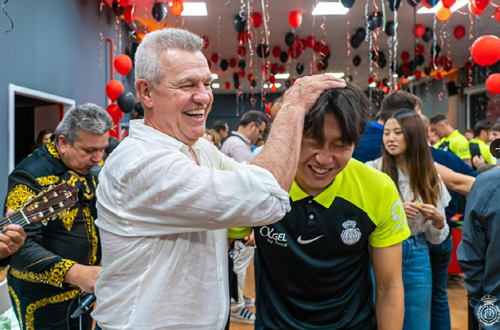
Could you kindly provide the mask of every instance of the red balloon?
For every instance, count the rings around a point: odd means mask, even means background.
[[[248,81],[252,82],[254,79],[253,74],[249,74],[247,77]]]
[[[320,52],[323,47],[323,46],[322,42],[318,41],[317,40],[314,44],[313,49],[315,52]]]
[[[260,27],[263,22],[263,18],[261,14],[257,12],[255,12],[251,15],[250,19],[250,23],[252,27],[256,28]]]
[[[273,75],[272,74],[269,78],[269,81],[274,84],[276,80],[275,76]]]
[[[454,32],[453,32],[456,39],[461,39],[465,36],[466,32],[466,28],[461,25],[455,27]]]
[[[130,0],[117,0],[117,4],[122,7],[126,7],[128,5],[129,1]]]
[[[272,48],[274,49],[273,50],[272,53],[275,58],[279,58],[281,54],[282,51],[281,51],[280,47],[276,46]]]
[[[113,103],[109,105],[106,110],[111,117],[114,123],[118,123],[121,119],[122,118],[124,113],[120,110],[119,106],[115,103]]]
[[[130,72],[133,65],[132,61],[128,55],[120,55],[115,58],[114,65],[117,72],[122,75],[126,75]]]
[[[500,8],[499,6],[494,14],[494,18],[499,22],[500,22]]]
[[[328,54],[330,51],[328,45],[325,44],[321,49],[320,52],[320,54],[324,56]]]
[[[409,60],[410,56],[409,52],[405,51],[403,51],[401,55],[401,59],[405,62],[407,62]]]
[[[427,8],[429,9],[433,8],[426,0],[422,0],[423,5]]]
[[[313,36],[309,36],[306,40],[306,43],[309,48],[313,48],[315,44],[315,40]]]
[[[295,40],[294,45],[293,43],[292,47],[300,49],[302,46],[301,47],[301,42],[299,37],[298,36]]]
[[[246,48],[244,46],[240,46],[238,49],[238,54],[240,57],[244,57],[246,54]]]
[[[422,74],[421,73],[421,72],[417,70],[414,72],[414,76],[416,79],[420,79]]]
[[[292,11],[289,16],[289,22],[292,27],[298,27],[302,22],[302,16],[300,12],[296,11]]]
[[[240,70],[239,72],[238,70],[238,75],[240,78],[244,78],[245,76],[245,71],[244,70]]]
[[[271,91],[275,92],[277,89],[277,88],[274,83],[271,88]]]
[[[435,80],[439,81],[443,80],[441,79],[443,78],[441,73],[439,72],[437,72],[435,76]]]
[[[500,92],[500,74],[498,73],[494,73],[496,74],[491,74],[486,81],[486,86],[489,92],[493,94],[499,94]]]
[[[475,8],[476,7],[478,9],[483,10],[488,6],[489,2],[489,0],[473,0],[471,1]]]
[[[219,55],[217,53],[213,53],[215,54],[212,54],[211,59],[213,63],[218,63],[219,59]]]
[[[300,48],[295,48],[292,46],[293,47],[289,47],[288,52],[289,56],[293,57],[292,58],[296,59],[300,56],[302,52]]]
[[[112,128],[109,132],[109,136],[112,137],[114,137],[118,139],[119,137],[119,125],[118,123],[114,123],[114,124]]]
[[[272,103],[273,102],[269,102],[265,104],[265,111],[267,115],[270,115],[270,111]]]
[[[107,83],[106,88],[106,94],[112,101],[116,101],[118,98],[120,94],[124,92],[124,87],[122,83],[120,81],[116,80],[112,80]]]
[[[401,90],[401,86],[399,83],[397,85],[396,83],[395,90]]]
[[[382,89],[383,93],[386,94],[389,92],[389,87],[388,86],[384,86]]]
[[[477,15],[481,15],[484,11],[484,9],[479,9],[475,7],[472,3],[471,1],[469,4],[469,10],[472,14]]]
[[[253,35],[252,35],[251,31],[245,31],[243,32],[238,34],[238,40],[239,44],[249,43],[248,42],[248,41],[253,39]]]
[[[307,47],[307,40],[305,39],[300,39],[301,45],[301,50],[304,51]]]
[[[401,80],[402,84],[406,85],[408,82],[407,78],[405,77],[404,76]]]
[[[228,90],[230,87],[230,83],[228,82],[226,82],[225,85],[226,90]]]
[[[278,71],[280,72],[278,73],[285,73],[286,70],[284,66],[280,66]]]
[[[229,66],[232,68],[236,67],[237,63],[236,59],[232,58],[229,60]]]
[[[455,4],[456,0],[442,0],[442,3],[443,7],[448,8],[450,8]]]
[[[401,70],[403,71],[404,75],[408,76],[412,75],[410,74],[412,73],[408,63],[403,63],[401,66]]]
[[[204,44],[203,48],[205,49],[208,48],[209,44],[209,40],[207,36],[203,35],[205,36],[202,36],[203,42],[204,40]]]
[[[424,47],[422,45],[418,44],[415,47],[415,54],[418,55],[423,55],[424,51]]]
[[[375,79],[373,78],[369,78],[368,80],[368,84],[371,84],[375,82]]]
[[[124,18],[128,23],[131,23],[135,20],[136,16],[136,10],[135,6],[131,5],[129,5],[125,7]]]
[[[275,63],[271,65],[271,72],[273,75],[278,73],[279,69],[279,65]]]
[[[183,11],[183,4],[181,0],[173,0],[172,6],[171,7],[171,11],[174,16],[179,17]]]
[[[413,30],[415,37],[420,38],[425,34],[425,27],[421,24],[416,24]]]
[[[495,64],[500,58],[500,38],[493,35],[487,35],[477,38],[471,48],[472,57],[477,64],[481,66],[489,66]]]

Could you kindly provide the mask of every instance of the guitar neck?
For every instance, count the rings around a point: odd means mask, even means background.
[[[8,225],[10,224],[14,224],[19,225],[23,227],[29,224],[31,224],[22,212],[22,209],[21,209],[0,220],[0,230],[3,235],[3,228]]]

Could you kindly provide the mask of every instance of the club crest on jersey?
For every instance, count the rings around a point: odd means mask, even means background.
[[[356,221],[351,220],[347,220],[341,225],[345,228],[344,229],[341,234],[341,238],[343,243],[347,245],[353,245],[357,243],[360,239],[362,235],[360,230],[356,226]]]

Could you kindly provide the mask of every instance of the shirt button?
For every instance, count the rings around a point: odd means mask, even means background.
[[[314,215],[312,214],[310,214],[309,217],[310,219],[314,219]]]
[[[311,204],[312,202],[312,200],[309,200],[308,203]]]

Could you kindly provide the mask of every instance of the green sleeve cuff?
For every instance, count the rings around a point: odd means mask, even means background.
[[[228,237],[230,238],[237,239],[241,239],[251,235],[252,231],[252,227],[240,227],[236,228],[230,228],[228,231]]]

